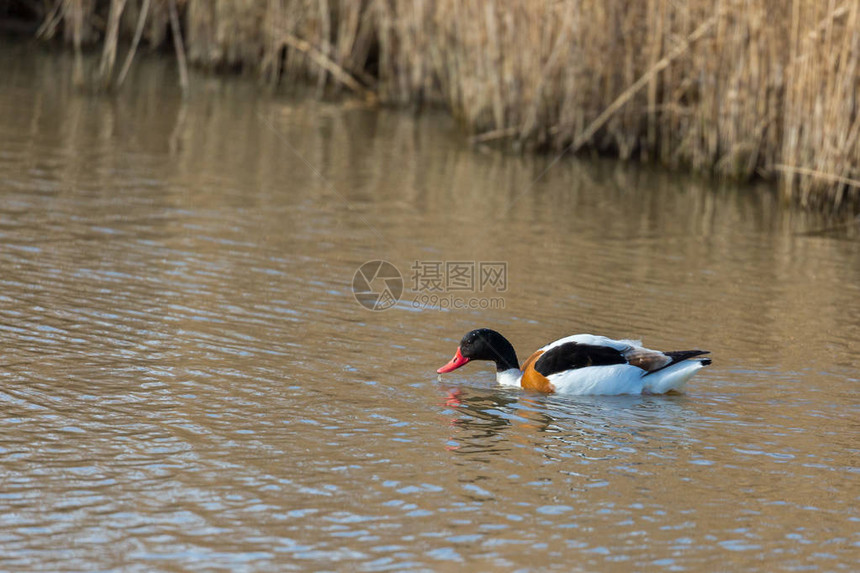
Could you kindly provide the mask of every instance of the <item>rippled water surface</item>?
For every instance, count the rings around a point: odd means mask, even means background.
[[[551,157],[512,156],[467,146],[453,121],[432,111],[420,117],[358,105],[265,95],[252,80],[196,77],[186,102],[180,97],[170,62],[140,62],[128,89],[114,97],[75,93],[68,59],[9,44],[0,46],[0,392],[0,570],[357,570],[745,570],[834,571],[860,568],[860,357],[860,240],[855,226],[782,210],[768,191],[726,187],[585,158],[550,165]],[[434,370],[449,359],[463,333],[482,325],[507,334],[523,357],[548,341],[577,331],[638,338],[658,349],[710,348],[715,363],[695,377],[683,395],[565,398],[497,389],[488,365],[470,365],[438,381]],[[388,311],[367,311],[353,298],[353,277],[362,262],[379,259],[394,263],[405,280],[401,300]],[[452,282],[431,293],[434,267],[450,280],[445,263],[481,264],[505,263],[506,285]]]

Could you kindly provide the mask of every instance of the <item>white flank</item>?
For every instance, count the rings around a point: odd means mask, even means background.
[[[553,374],[547,377],[557,393],[572,395],[600,395],[641,394],[644,387],[643,370],[637,367],[626,364],[617,364],[585,367]]]
[[[652,374],[643,377],[644,387],[644,391],[656,394],[661,394],[673,390],[679,391],[696,372],[703,367],[701,359],[688,359],[669,366]]]

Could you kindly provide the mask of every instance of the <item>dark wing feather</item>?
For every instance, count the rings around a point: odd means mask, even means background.
[[[621,364],[626,364],[627,361],[620,351],[610,347],[584,344],[569,342],[553,348],[543,353],[534,364],[534,369],[542,375],[547,376],[563,371],[593,366]]]

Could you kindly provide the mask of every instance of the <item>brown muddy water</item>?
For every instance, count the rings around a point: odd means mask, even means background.
[[[433,113],[421,116],[265,94],[251,80],[195,77],[189,99],[182,101],[170,61],[141,61],[126,91],[113,98],[72,91],[70,60],[17,45],[2,45],[0,60],[0,570],[251,571],[319,570],[364,571],[856,570],[860,565],[860,356],[860,239],[854,227],[782,209],[767,191],[736,188],[584,158],[521,157],[468,147],[451,119]],[[481,325],[506,333],[524,358],[531,350],[566,334],[585,332],[640,339],[655,349],[710,348],[715,362],[694,378],[682,396],[549,397],[495,388],[489,365],[470,365],[438,380],[434,370],[449,360],[463,332]],[[367,311],[354,297],[353,280],[362,262],[390,260],[404,281],[399,300],[386,310]],[[376,278],[367,288],[380,294],[386,282]]]

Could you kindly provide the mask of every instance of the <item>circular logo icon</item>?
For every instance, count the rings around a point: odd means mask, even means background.
[[[386,260],[367,261],[358,268],[353,278],[352,287],[355,298],[360,305],[372,311],[380,311],[389,309],[398,302],[403,292],[403,279],[398,269]]]

